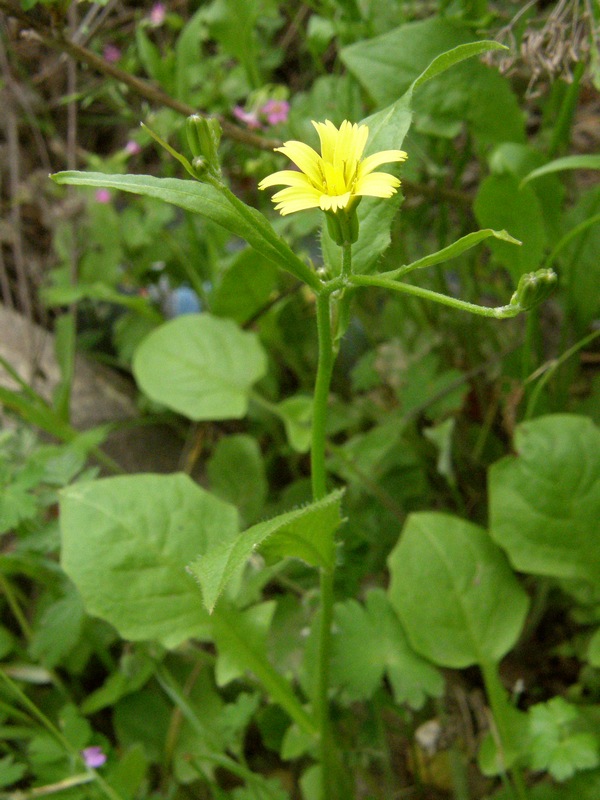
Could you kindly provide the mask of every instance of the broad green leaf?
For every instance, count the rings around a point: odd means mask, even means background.
[[[330,567],[334,556],[334,534],[341,521],[340,510],[342,491],[336,491],[321,500],[304,507],[280,515],[272,519],[256,524],[232,541],[214,542],[214,546],[201,553],[189,566],[189,571],[198,581],[201,587],[205,606],[212,612],[219,597],[230,580],[241,570],[252,553],[259,550],[270,558],[277,559],[289,557],[301,559],[313,566]]]
[[[525,572],[563,578],[581,578],[596,582],[600,581],[600,539],[598,535],[598,521],[600,517],[600,431],[588,418],[575,415],[558,414],[541,417],[519,425],[515,433],[514,450],[516,454],[505,457],[492,466],[489,473],[490,515],[490,533],[495,542],[505,550],[515,568]]]
[[[502,45],[492,41],[473,41],[472,31],[467,27],[438,17],[402,25],[382,35],[346,47],[341,52],[341,58],[355,77],[380,106],[388,105],[404,94],[408,97],[414,93],[415,119],[418,129],[430,134],[453,137],[458,134],[466,121],[482,144],[508,140],[524,141],[524,129],[522,115],[508,82],[491,69],[471,58],[488,50],[502,49]]]
[[[185,570],[189,561],[218,543],[231,541],[237,532],[237,513],[235,508],[211,495],[183,474],[166,476],[147,474],[111,478],[75,484],[60,493],[60,518],[62,538],[62,566],[79,590],[88,611],[112,624],[123,638],[134,640],[157,640],[167,647],[175,647],[190,636],[205,636],[208,631],[208,621],[196,582]]]
[[[211,295],[211,311],[214,315],[230,318],[242,326],[263,308],[267,306],[277,284],[277,270],[254,250],[246,248],[239,254],[235,260],[220,277],[219,281]]]
[[[153,197],[210,219],[244,240],[267,259],[283,269],[290,271],[299,278],[314,286],[319,282],[309,270],[306,264],[298,258],[283,240],[275,232],[265,217],[253,208],[241,204],[243,212],[227,200],[223,193],[208,184],[195,181],[172,178],[160,178],[144,175],[125,175],[90,172],[67,171],[53,174],[52,178],[57,184],[110,188],[148,197]]]
[[[194,420],[215,420],[242,417],[246,414],[250,389],[266,373],[266,356],[256,334],[243,331],[232,321],[205,314],[189,314],[174,319],[151,332],[143,341],[136,351],[133,362],[133,370],[140,388],[152,399]]]
[[[531,172],[545,163],[545,157],[541,151],[532,146],[512,141],[506,141],[496,146],[488,158],[491,173],[499,175],[507,172],[519,181],[519,190],[523,189],[523,179]],[[560,233],[563,226],[564,204],[566,191],[565,187],[556,174],[549,174],[538,179],[532,186],[540,205],[548,243],[552,244],[560,237]]]
[[[332,663],[332,680],[344,687],[351,700],[370,699],[386,673],[392,687],[397,704],[407,703],[414,709],[421,709],[428,696],[440,696],[444,689],[444,681],[437,669],[412,650],[400,623],[383,590],[375,589],[367,594],[364,607],[352,599],[336,605]]]
[[[413,648],[426,658],[442,666],[461,668],[476,664],[497,662],[513,647],[520,633],[528,608],[527,596],[514,576],[502,551],[494,545],[485,530],[476,525],[447,514],[422,512],[409,515],[399,541],[388,559],[391,576],[389,599],[400,618]]]
[[[568,170],[584,169],[585,170],[596,170],[600,169],[600,155],[584,154],[582,155],[571,155],[556,159],[530,172],[523,180],[521,185],[548,174]]]
[[[477,220],[482,227],[498,230],[506,229],[523,244],[520,248],[515,247],[510,243],[502,241],[492,241],[489,246],[497,261],[507,268],[516,282],[522,274],[536,270],[540,267],[546,243],[546,236],[541,206],[533,189],[527,185],[520,190],[518,179],[511,174],[493,174],[484,179],[480,185],[474,204],[474,209]]]
[[[340,56],[343,62],[379,105],[387,105],[408,90],[415,81],[421,77],[425,79],[429,70],[438,75],[434,64],[439,57],[460,45],[472,44],[472,35],[464,28],[439,18],[405,24],[379,36],[356,43],[342,49]]]
[[[215,494],[238,508],[244,524],[252,524],[260,514],[266,499],[268,488],[263,459],[257,440],[245,434],[239,434],[221,438],[206,466],[211,489]]]

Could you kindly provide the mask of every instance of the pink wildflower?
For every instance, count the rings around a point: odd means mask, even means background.
[[[119,61],[121,57],[121,51],[116,45],[112,44],[106,44],[103,51],[103,56],[104,60],[108,63],[115,63]]]
[[[107,761],[107,757],[100,746],[91,746],[81,750],[81,755],[87,767],[93,769],[101,766]]]
[[[153,5],[149,16],[151,24],[155,27],[162,25],[165,20],[166,16],[166,8],[163,2],[158,2]]]
[[[96,202],[103,204],[108,204],[111,200],[111,192],[105,188],[101,188],[96,191],[95,196]]]
[[[246,124],[249,128],[253,129],[257,129],[261,127],[261,125],[256,113],[254,112],[248,112],[244,110],[241,106],[236,106],[233,110],[233,114],[237,119]]]
[[[133,140],[129,140],[126,144],[124,149],[127,154],[132,156],[141,153],[141,147],[137,142]]]
[[[290,107],[288,102],[284,100],[280,100],[270,99],[260,108],[260,113],[265,116],[269,125],[274,125],[286,122],[288,117]]]

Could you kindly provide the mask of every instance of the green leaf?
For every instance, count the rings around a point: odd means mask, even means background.
[[[541,263],[546,243],[546,236],[542,211],[538,198],[532,188],[528,186],[519,189],[518,179],[510,174],[493,174],[484,179],[480,185],[474,204],[474,210],[478,223],[483,227],[498,230],[506,229],[523,244],[520,248],[514,248],[511,243],[500,241],[492,241],[489,246],[497,261],[507,268],[515,281],[523,274],[537,269]]]
[[[490,513],[490,532],[492,537],[507,553],[515,568],[530,573],[565,578],[581,578],[596,582],[600,581],[600,545],[596,535],[600,511],[600,431],[587,417],[557,413],[520,424],[515,433],[514,448],[516,455],[507,456],[493,465],[489,473]]]
[[[316,278],[277,234],[264,216],[254,209],[240,203],[245,213],[228,201],[222,192],[208,184],[189,180],[148,176],[108,174],[92,172],[65,171],[50,176],[57,184],[110,188],[144,196],[157,198],[194,213],[200,214],[243,239],[268,260],[315,287]]]
[[[418,128],[433,135],[456,136],[466,121],[482,143],[511,140],[524,141],[523,120],[518,104],[506,80],[479,62],[467,60],[483,52],[503,48],[494,41],[473,41],[472,31],[468,27],[438,18],[404,24],[380,36],[351,45],[341,51],[341,58],[355,77],[381,107],[390,104],[403,95],[410,101],[410,96],[415,94],[413,107]],[[449,68],[461,64],[452,72],[445,74]]]
[[[226,612],[217,614],[213,621],[213,630],[219,654],[215,672],[216,681],[219,686],[223,686],[243,675],[254,659],[248,659],[245,647],[240,647],[240,639],[247,641],[247,647],[254,651],[256,659],[262,661],[266,658],[267,646],[267,637],[276,607],[275,601],[268,601],[253,606],[243,611],[237,610],[231,613]],[[235,624],[232,626],[233,616],[235,614]]]
[[[107,781],[123,800],[132,800],[140,795],[141,785],[147,770],[147,756],[143,745],[139,742],[122,754],[118,763],[112,767],[107,776]]]
[[[413,709],[421,708],[429,696],[440,697],[444,689],[444,681],[439,671],[411,649],[401,625],[383,590],[375,588],[366,595],[364,607],[353,599],[336,605],[332,663],[332,681],[344,687],[351,700],[362,700],[371,698],[386,673],[392,686],[395,700],[398,704],[408,703]]]
[[[565,215],[565,223],[568,233],[562,243],[564,249],[558,262],[561,266],[561,282],[565,284],[568,306],[575,314],[581,336],[600,314],[600,261],[597,256],[600,249],[600,225],[597,224],[600,218],[600,186],[582,194],[577,204]]]
[[[434,59],[431,63],[415,80],[412,85],[413,90],[449,69],[451,67],[465,60],[484,53],[495,50],[508,49],[507,47],[493,40],[482,40],[456,46],[451,50],[443,53]]]
[[[219,660],[217,664],[217,674],[220,682],[224,683],[248,670],[256,676],[273,701],[282,706],[303,732],[314,737],[316,730],[314,722],[304,709],[293,692],[289,681],[273,668],[266,657],[266,639],[276,605],[274,601],[269,601],[241,612],[237,609],[221,608],[211,617],[213,634],[219,650]]]
[[[21,779],[27,771],[27,766],[21,763],[15,762],[12,755],[8,755],[0,758],[0,788],[5,788],[15,783]]]
[[[156,667],[155,662],[143,651],[129,649],[125,651],[120,660],[117,668],[109,674],[102,686],[86,696],[81,705],[81,712],[87,715],[94,714],[103,709],[116,704],[121,698],[138,691],[146,684],[155,671]]]
[[[461,668],[486,662],[498,662],[514,645],[522,628],[528,608],[527,596],[514,576],[502,551],[494,545],[484,529],[471,523],[446,514],[422,512],[409,515],[398,544],[391,553],[388,561],[391,575],[389,599],[400,618],[413,648],[426,658],[442,666]]]
[[[256,524],[232,541],[216,542],[189,565],[189,571],[198,581],[201,587],[205,606],[212,612],[220,595],[233,576],[239,573],[252,553],[259,550],[272,559],[291,557],[301,559],[313,566],[331,567],[334,556],[334,534],[341,521],[340,510],[342,491],[336,491],[321,500],[304,507],[280,515],[270,520]]]
[[[568,703],[562,697],[556,697],[545,703],[534,705],[529,711],[530,765],[533,770],[547,770],[557,781],[563,781],[571,777],[578,771],[595,767],[600,764],[600,754],[598,738],[592,732],[583,730],[585,721],[576,707]]]
[[[62,538],[62,567],[79,589],[88,611],[114,625],[122,637],[133,640],[157,640],[167,647],[174,647],[191,636],[206,636],[209,627],[196,582],[185,570],[188,562],[218,543],[230,541],[237,535],[237,513],[235,508],[211,495],[183,474],[164,476],[147,474],[110,478],[74,485],[62,491],[60,497],[60,518]]]
[[[434,65],[440,56],[451,51],[458,46],[471,43],[472,36],[466,29],[438,18],[405,24],[379,36],[353,44],[341,50],[340,57],[343,62],[379,105],[386,105],[409,90],[419,77],[425,81],[430,69],[432,74],[439,74]]]
[[[464,252],[474,247],[481,242],[491,237],[515,245],[521,245],[521,242],[513,237],[504,230],[498,231],[489,228],[468,234],[441,250],[426,256],[410,264],[389,272],[381,274],[386,277],[397,278],[415,270],[425,268],[448,261],[460,255]]]
[[[277,405],[277,412],[284,425],[287,438],[291,446],[296,452],[305,453],[309,451],[312,439],[312,425],[313,399],[308,396],[298,395],[286,399]]]
[[[261,513],[266,499],[268,488],[262,455],[257,440],[245,434],[241,434],[221,438],[207,464],[207,472],[212,490],[216,495],[238,507],[244,524],[251,524]]]
[[[34,630],[29,649],[31,656],[50,669],[55,667],[78,643],[84,619],[84,610],[81,598],[73,586],[69,584],[69,589],[64,596],[46,608]]]
[[[60,709],[59,718],[59,723],[61,732],[69,743],[74,749],[80,750],[88,744],[92,736],[92,729],[90,724],[86,718],[82,716],[77,707],[73,703],[69,703]]]
[[[114,304],[128,309],[153,322],[158,323],[162,321],[163,317],[150,303],[146,298],[127,295],[101,282],[93,283],[80,283],[76,285],[64,286],[52,286],[42,289],[42,296],[45,303],[50,306],[60,306],[78,302],[84,299],[89,299]]]
[[[277,284],[277,273],[274,267],[252,249],[246,248],[237,257],[234,261],[221,276],[217,285],[211,295],[211,312],[218,316],[230,318],[242,326],[269,303]]]
[[[247,412],[249,392],[253,384],[266,374],[266,356],[256,334],[243,331],[232,321],[205,314],[189,314],[174,319],[151,332],[143,341],[134,354],[133,370],[140,388],[152,399],[194,420],[214,420],[243,417]]]
[[[585,155],[571,155],[556,159],[530,172],[522,181],[521,186],[531,181],[548,174],[568,170],[584,169],[585,170],[596,170],[600,169],[600,155],[583,154]]]
[[[586,654],[587,660],[592,667],[600,667],[600,627],[594,633],[590,639]]]

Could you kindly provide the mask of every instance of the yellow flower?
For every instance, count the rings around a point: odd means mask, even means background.
[[[300,171],[286,170],[276,172],[263,179],[259,184],[259,190],[280,184],[287,187],[275,193],[272,199],[276,204],[276,209],[283,215],[310,208],[319,208],[326,212],[351,211],[363,195],[385,198],[391,197],[400,185],[400,180],[389,173],[373,171],[382,164],[407,160],[407,154],[400,150],[384,150],[362,159],[369,133],[368,126],[343,121],[339,129],[328,119],[325,123],[312,122],[318,133],[321,145],[321,156],[309,146],[299,141],[289,141],[277,149],[294,162]]]

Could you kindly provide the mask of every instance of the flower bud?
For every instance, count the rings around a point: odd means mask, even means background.
[[[218,152],[221,136],[221,127],[217,119],[203,117],[199,115],[191,115],[186,121],[186,132],[189,146],[195,161],[201,158],[205,164],[205,171],[208,170],[218,175],[220,171]]]
[[[551,269],[541,269],[534,272],[525,274],[521,276],[516,290],[511,298],[510,303],[511,306],[519,306],[521,310],[529,310],[546,299],[553,292],[558,280],[556,273]]]

